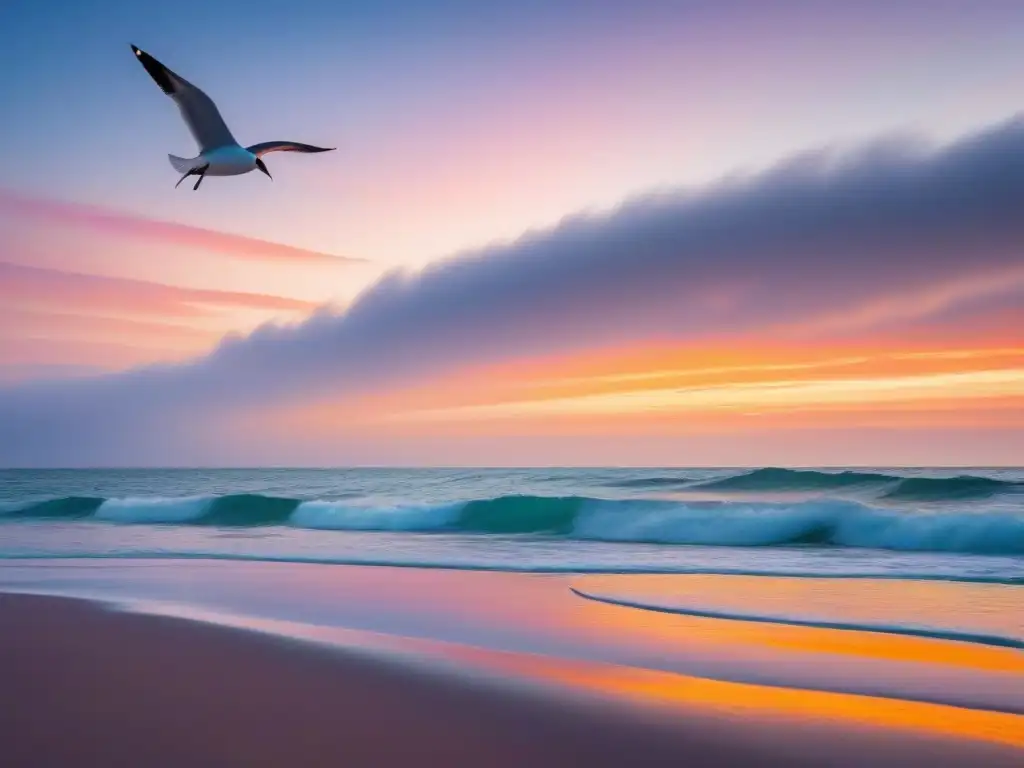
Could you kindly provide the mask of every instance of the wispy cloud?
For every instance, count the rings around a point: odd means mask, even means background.
[[[211,350],[227,330],[254,327],[270,318],[298,319],[312,311],[316,305],[301,300],[241,292],[188,288],[138,280],[90,275],[0,263],[0,377],[8,380],[25,378],[34,371],[52,375],[64,370],[118,370],[159,360],[180,360]]]
[[[120,342],[151,346],[156,339],[164,349],[195,350],[197,343],[206,344],[221,334],[215,329],[200,328],[180,322],[166,322],[158,320],[118,317],[107,317],[82,311],[56,311],[20,308],[8,304],[0,308],[0,338],[41,340],[59,338],[69,341],[91,342],[98,339],[113,338]]]
[[[731,179],[710,188],[644,197],[605,214],[569,218],[553,229],[432,265],[420,273],[390,273],[362,294],[341,315],[322,310],[297,327],[264,326],[246,338],[232,339],[198,362],[37,389],[8,390],[0,400],[0,429],[19,438],[0,445],[0,460],[17,463],[74,461],[83,456],[110,462],[145,445],[150,454],[187,460],[207,433],[182,416],[204,414],[204,425],[237,407],[269,405],[301,397],[350,395],[475,365],[641,343],[689,341],[727,346],[736,339],[774,339],[782,333],[823,343],[856,333],[892,334],[951,321],[968,326],[977,313],[1016,312],[1024,302],[1024,216],[1024,122],[1014,120],[941,148],[880,143],[853,154],[808,153],[760,175]],[[70,423],[93,428],[75,432],[90,436],[72,444],[62,439]],[[147,443],[149,434],[160,434],[160,445]],[[1015,379],[1001,382],[1000,387],[1020,386]]]
[[[88,312],[110,315],[129,315],[172,318],[192,317],[209,314],[212,308],[225,308],[292,312],[312,310],[315,305],[309,302],[277,296],[228,291],[181,287],[145,281],[85,274],[11,264],[0,262],[0,299],[6,307],[42,308],[64,312]]]
[[[365,264],[365,259],[319,252],[284,244],[167,221],[157,220],[133,214],[114,211],[85,204],[28,198],[0,189],[0,213],[32,218],[59,226],[77,226],[112,234],[134,237],[165,244],[197,248],[241,259],[268,261],[284,260],[322,265]]]
[[[54,378],[67,374],[76,378],[86,374],[94,375],[125,369],[151,361],[156,354],[169,361],[186,359],[210,344],[195,344],[190,354],[171,343],[161,346],[161,336],[152,336],[142,344],[137,340],[111,340],[100,337],[88,339],[70,339],[59,336],[42,337],[26,335],[21,337],[0,336],[0,378],[9,381],[32,381],[33,377]]]
[[[957,400],[1014,396],[1024,391],[1024,366],[994,370],[901,376],[834,379],[794,379],[765,382],[720,384],[716,386],[676,387],[665,389],[643,389],[569,397],[525,400],[488,405],[454,407],[397,414],[395,418],[402,420],[454,421],[516,418],[522,416],[561,416],[651,413],[668,414],[719,409],[748,411],[820,407],[835,404],[905,403],[926,400]]]
[[[8,381],[71,376],[123,369],[151,362],[155,359],[182,360],[211,349],[224,333],[212,321],[205,327],[187,324],[195,317],[183,318],[160,312],[160,305],[151,308],[157,311],[157,319],[94,314],[89,304],[66,302],[59,311],[13,306],[14,302],[4,299],[4,306],[0,306],[0,378]],[[123,302],[102,305],[113,314],[127,314]],[[52,307],[61,301],[56,295]]]

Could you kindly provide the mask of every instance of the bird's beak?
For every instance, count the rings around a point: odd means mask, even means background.
[[[256,158],[256,166],[265,174],[272,180],[272,177],[261,158]]]

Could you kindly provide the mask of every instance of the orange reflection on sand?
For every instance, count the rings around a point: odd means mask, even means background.
[[[700,712],[710,712],[736,717],[785,718],[822,722],[831,721],[981,740],[1024,748],[1024,716],[907,700],[720,681],[621,665],[498,651],[447,643],[430,643],[430,652],[461,663],[503,673],[519,679],[531,679],[647,705]]]
[[[745,646],[744,654],[763,656],[767,647],[803,653],[837,654],[907,662],[923,662],[1005,673],[1024,674],[1024,654],[1015,649],[935,639],[872,632],[840,630],[657,613],[640,609],[591,602],[592,610],[575,612],[564,617],[566,622],[584,623],[587,631],[596,635],[612,633],[633,643],[655,648],[676,642],[680,644],[704,643],[717,647],[726,645]],[[596,592],[603,586],[610,589],[621,588],[622,580],[634,577],[581,577],[574,582],[579,588]],[[749,613],[756,604],[756,591],[743,593],[750,598]],[[659,578],[682,579],[699,577],[676,576]]]
[[[1024,716],[925,703],[847,694],[770,687],[718,681],[628,667],[567,662],[552,663],[546,660],[524,658],[519,660],[519,672],[547,679],[588,691],[660,705],[704,708],[733,715],[785,716],[814,721],[836,720],[887,728],[902,729],[1002,743],[1024,748]]]
[[[539,654],[490,649],[457,642],[403,636],[372,631],[234,615],[169,604],[136,604],[134,609],[280,635],[414,664],[437,673],[474,673],[507,685],[508,681],[533,682],[692,714],[709,713],[727,717],[781,718],[810,722],[869,726],[988,741],[1024,748],[1024,716],[900,699],[720,681],[605,662],[575,660]],[[922,650],[933,646],[939,659],[943,650],[963,663],[986,666],[984,659],[1012,659],[1015,653],[1002,649],[860,633],[692,619],[578,601],[579,610],[565,611],[565,594],[550,586],[559,579],[537,578],[519,581],[526,591],[496,601],[488,584],[479,584],[480,589],[447,600],[490,597],[483,605],[491,606],[499,616],[506,606],[528,623],[530,614],[570,624],[584,624],[586,632],[597,631],[603,621],[625,631],[631,639],[649,632],[663,647],[670,642],[720,641],[753,643],[783,637],[802,650],[845,650],[862,654],[871,647],[885,657],[920,660]],[[434,611],[438,585],[456,581],[454,574],[422,574],[431,589],[425,590],[424,603]],[[389,589],[403,579],[398,571],[385,578]],[[550,602],[515,599],[544,594],[550,594]],[[375,571],[367,569],[367,583],[375,581]],[[513,583],[503,574],[493,581]],[[550,615],[560,602],[564,608]],[[695,638],[692,627],[703,630]],[[907,653],[892,653],[902,647]]]
[[[442,672],[475,671],[515,680],[555,685],[646,705],[738,717],[783,718],[823,723],[829,721],[973,739],[1024,747],[1024,716],[897,699],[726,682],[600,662],[570,660],[542,655],[495,650],[463,644],[277,620],[235,616],[178,606],[140,605],[144,612],[184,617],[353,649],[375,656],[408,661]],[[453,668],[435,667],[431,660],[454,663]]]

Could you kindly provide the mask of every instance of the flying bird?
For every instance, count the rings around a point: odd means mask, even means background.
[[[316,153],[334,150],[296,142],[284,141],[269,141],[246,147],[239,145],[226,125],[216,106],[207,94],[166,67],[147,53],[131,44],[132,51],[155,82],[177,105],[200,150],[198,157],[187,159],[168,154],[171,165],[182,175],[175,187],[190,176],[199,176],[193,188],[197,191],[205,176],[226,176],[241,175],[257,169],[273,179],[261,157],[267,153],[281,151]]]

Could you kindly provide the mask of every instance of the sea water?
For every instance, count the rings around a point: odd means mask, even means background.
[[[201,558],[373,564],[549,572],[712,573],[923,578],[1024,584],[1024,469],[759,469],[306,469],[0,470],[0,558]]]
[[[450,469],[0,470],[0,590],[64,594],[227,622],[283,622],[296,637],[312,631],[370,631],[377,643],[383,635],[608,662],[728,680],[915,699],[1010,713],[1024,712],[1018,663],[1024,643],[1024,471],[1017,469]],[[336,569],[332,564],[400,566],[404,568]],[[812,634],[837,630],[846,640]]]

